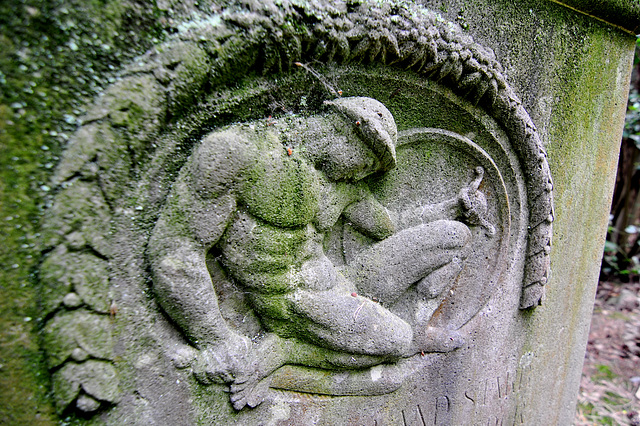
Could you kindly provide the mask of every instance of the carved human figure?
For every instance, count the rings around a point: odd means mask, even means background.
[[[341,98],[328,103],[324,115],[302,118],[288,118],[276,123],[252,123],[235,125],[206,135],[181,171],[151,237],[148,250],[153,276],[153,287],[162,306],[200,352],[195,370],[201,381],[223,381],[231,384],[231,399],[236,409],[260,403],[266,377],[283,364],[298,364],[331,369],[360,368],[393,361],[422,352],[448,352],[464,343],[459,333],[406,322],[374,300],[380,299],[390,305],[415,284],[425,297],[436,297],[460,272],[471,233],[466,224],[488,226],[484,216],[487,205],[478,189],[483,169],[477,170],[477,179],[450,200],[403,216],[402,221],[413,225],[398,232],[388,212],[373,196],[361,179],[375,173],[384,173],[395,166],[396,125],[390,112],[380,102],[369,98]],[[206,265],[206,254],[213,248],[232,280],[244,290],[268,335],[254,341],[232,330],[221,316],[212,280]],[[322,244],[326,235],[341,217],[365,236],[377,241],[344,267],[338,268],[326,257]]]

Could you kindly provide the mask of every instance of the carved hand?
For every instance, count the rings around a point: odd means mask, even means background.
[[[257,363],[254,355],[251,341],[248,338],[232,333],[225,341],[203,347],[198,354],[194,367],[194,373],[197,379],[204,384],[221,383],[231,383],[239,380],[243,380],[257,370]]]
[[[261,403],[269,389],[270,379],[269,374],[283,363],[276,361],[276,365],[269,365],[264,359],[260,360],[258,347],[247,338],[233,333],[225,341],[215,345],[209,345],[201,350],[194,366],[194,374],[198,380],[204,384],[225,383],[230,385],[230,401],[237,411],[247,406],[254,407]],[[263,350],[269,352],[270,346],[262,342]]]
[[[478,190],[484,175],[484,169],[478,166],[475,170],[476,177],[468,186],[461,189],[458,198],[458,203],[462,211],[462,217],[465,222],[470,225],[478,225],[484,227],[490,236],[495,235],[495,228],[487,219],[487,203],[486,198],[482,192]]]

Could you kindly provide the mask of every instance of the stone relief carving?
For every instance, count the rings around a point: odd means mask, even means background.
[[[497,159],[469,138],[453,131],[403,124],[401,132],[390,110],[396,91],[390,90],[386,101],[369,89],[334,100],[323,93],[324,79],[308,78],[292,65],[296,60],[338,65],[377,64],[444,85],[471,104],[480,106],[504,128],[523,174],[529,222],[520,308],[538,306],[548,276],[552,210],[552,184],[544,150],[533,123],[505,79],[494,54],[433,12],[403,3],[356,2],[327,4],[289,2],[229,6],[213,18],[185,25],[181,33],[133,63],[91,108],[65,153],[54,177],[57,193],[43,225],[43,334],[59,412],[75,409],[90,413],[121,401],[117,340],[134,326],[121,322],[149,303],[132,288],[154,297],[188,342],[173,359],[178,368],[191,367],[200,383],[229,383],[233,407],[258,406],[270,388],[331,395],[377,395],[392,392],[421,367],[423,353],[454,351],[466,341],[460,328],[479,311],[499,279],[510,234],[510,199]],[[303,112],[264,120],[266,108],[252,110],[251,105],[267,105],[274,86],[267,84],[216,98],[233,76],[245,69],[254,74],[298,75],[300,89],[279,98],[285,109]],[[119,245],[146,246],[146,253],[124,254]],[[433,171],[412,175],[418,161]],[[150,262],[147,270],[128,259]],[[439,165],[433,158],[459,158]],[[207,99],[193,109],[194,97]],[[456,299],[457,308],[442,307]],[[421,191],[399,190],[416,185]]]
[[[417,311],[413,327],[378,302],[393,305],[415,284],[424,301],[436,300],[454,283],[468,254],[465,250],[472,236],[468,226],[482,225],[492,235],[495,231],[485,216],[487,209],[486,197],[478,189],[485,172],[478,166],[475,179],[446,201],[404,212],[399,218],[405,229],[398,231],[389,214],[361,181],[373,173],[382,173],[395,167],[397,131],[392,114],[379,102],[371,98],[353,97],[326,102],[330,111],[325,116],[286,120],[267,127],[253,124],[236,126],[207,135],[186,163],[169,196],[170,200],[152,233],[148,248],[155,291],[165,309],[201,351],[197,373],[202,381],[217,380],[231,382],[231,399],[236,409],[261,402],[260,381],[285,364],[298,364],[329,369],[348,369],[368,367],[426,352],[450,352],[465,342],[458,331],[429,326],[430,313],[436,308]],[[258,345],[229,329],[216,306],[217,297],[206,264],[206,253],[213,248],[219,253],[220,262],[232,279],[244,292],[268,333]],[[325,236],[341,218],[375,243],[359,252],[351,262],[338,269],[322,250]]]

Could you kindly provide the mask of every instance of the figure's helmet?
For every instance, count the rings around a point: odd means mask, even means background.
[[[346,98],[339,98],[332,101],[325,101],[325,103],[345,116],[349,121],[355,125],[357,131],[362,139],[378,158],[381,164],[381,171],[387,171],[393,169],[396,165],[396,156],[395,147],[397,140],[397,128],[393,117],[387,108],[381,103],[374,99],[366,97],[348,97]]]

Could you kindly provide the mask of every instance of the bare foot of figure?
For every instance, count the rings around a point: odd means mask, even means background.
[[[260,404],[266,398],[271,382],[271,378],[269,377],[263,379],[259,379],[257,374],[249,377],[236,379],[231,385],[230,388],[231,395],[230,400],[233,406],[236,410],[240,410],[246,406],[253,408]]]
[[[416,331],[414,338],[415,345],[417,346],[417,352],[436,352],[443,353],[450,352],[459,348],[465,343],[465,339],[460,332],[453,330],[448,330],[441,328],[431,327],[427,327],[420,331]]]

